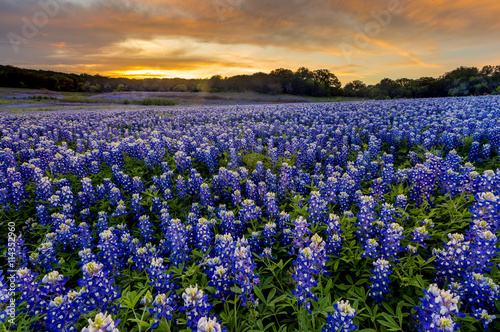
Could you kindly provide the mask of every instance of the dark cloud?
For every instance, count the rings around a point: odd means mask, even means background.
[[[337,69],[348,78],[364,77],[377,79],[379,74],[406,71],[413,74],[421,69],[423,76],[427,71],[454,66],[454,59],[449,59],[449,51],[476,47],[480,50],[499,34],[500,24],[497,18],[500,13],[500,5],[495,1],[484,1],[479,5],[475,2],[462,0],[450,1],[419,1],[401,0],[396,12],[388,12],[395,0],[385,1],[354,0],[348,1],[290,0],[211,0],[207,1],[183,0],[162,1],[70,0],[6,0],[0,3],[0,54],[3,62],[16,65],[45,66],[94,68],[105,73],[130,68],[156,68],[194,71],[208,67],[267,70],[270,65],[279,64]],[[28,20],[31,24],[38,13],[43,13],[43,4],[57,1],[58,11],[29,38],[23,38],[23,28]],[[16,43],[19,53],[8,43],[13,34],[22,37],[25,42]]]

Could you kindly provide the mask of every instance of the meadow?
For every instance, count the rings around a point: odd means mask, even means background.
[[[136,331],[467,331],[500,330],[498,316],[500,275],[497,236],[500,225],[500,96],[469,97],[328,103],[269,104],[232,106],[103,108],[38,112],[0,113],[0,230],[2,245],[0,261],[0,328],[11,331]]]

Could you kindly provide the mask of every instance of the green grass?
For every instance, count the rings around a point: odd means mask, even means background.
[[[43,100],[19,99],[6,99],[0,98],[0,105],[10,105],[29,104],[34,104],[42,102],[46,102],[48,100]]]
[[[324,97],[302,96],[286,94],[280,94],[279,97],[290,98],[301,98],[314,102],[333,102],[354,101],[359,101],[368,100],[371,98],[352,97],[338,96]]]
[[[126,104],[131,104],[147,106],[175,106],[176,104],[177,103],[173,100],[166,99],[162,98],[147,98],[143,99],[134,99],[130,100],[126,99],[120,101],[121,103]]]
[[[60,99],[61,102],[78,103],[116,103],[112,100],[108,100],[99,98],[92,98],[76,96],[71,96]]]

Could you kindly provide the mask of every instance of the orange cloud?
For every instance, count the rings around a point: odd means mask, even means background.
[[[7,40],[0,40],[0,50],[4,63],[34,67],[65,68],[69,71],[80,71],[91,68],[97,72],[110,75],[125,73],[136,75],[133,68],[140,68],[140,75],[176,75],[190,77],[203,77],[212,74],[232,74],[266,71],[279,67],[297,68],[301,66],[312,68],[332,68],[343,80],[364,79],[372,84],[384,77],[402,76],[419,77],[452,69],[459,65],[479,65],[496,60],[500,50],[500,45],[491,45],[500,31],[500,4],[495,1],[487,0],[480,3],[463,0],[424,0],[420,1],[400,0],[400,10],[390,14],[389,23],[380,25],[377,16],[388,11],[393,0],[382,1],[356,0],[346,1],[302,0],[209,0],[205,1],[185,0],[108,1],[100,0],[58,0],[65,7],[43,27],[39,29],[37,36],[19,45],[21,52],[15,55]],[[23,17],[30,18],[40,8],[30,0],[8,0],[0,4],[0,37],[12,32],[22,35]],[[369,35],[363,48],[356,42],[363,34]],[[379,24],[379,29],[370,34],[366,27]],[[349,55],[342,45],[350,47]]]

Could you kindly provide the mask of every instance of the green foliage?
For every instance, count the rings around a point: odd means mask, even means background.
[[[271,162],[269,157],[263,154],[257,153],[252,153],[244,155],[243,154],[242,159],[243,165],[249,169],[249,173],[255,169],[256,165],[259,161],[263,163],[266,169],[271,168]]]
[[[173,89],[173,91],[178,92],[186,92],[188,90],[186,85],[182,84],[178,84],[180,85],[176,85]]]

